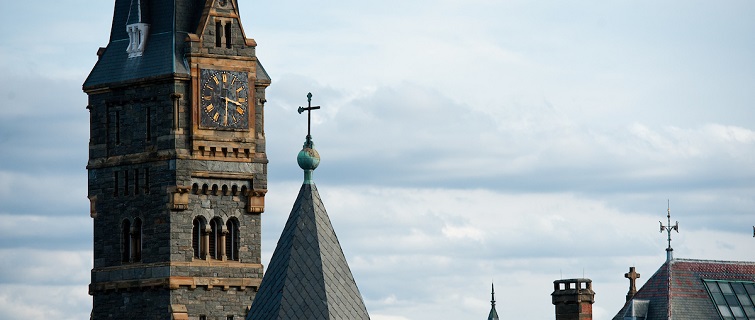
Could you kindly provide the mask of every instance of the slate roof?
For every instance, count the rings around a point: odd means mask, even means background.
[[[322,319],[370,319],[367,311],[324,206],[314,183],[304,183],[301,188],[277,245],[246,320],[291,319],[317,320]]]
[[[197,0],[151,1],[141,0],[141,17],[144,23],[150,24],[150,28],[144,52],[142,56],[129,59],[126,50],[129,43],[129,39],[126,29],[127,24],[134,21],[136,15],[132,10],[136,10],[139,0],[116,0],[109,42],[106,48],[83,84],[84,89],[92,88],[144,78],[149,78],[177,74],[190,75],[183,58],[185,39],[188,33],[195,32],[201,15],[205,0]]]
[[[663,264],[656,272],[638,291],[634,296],[615,316],[612,320],[623,320],[626,312],[632,305],[631,301],[647,301],[647,320],[672,319],[698,320],[720,319],[719,313],[702,280],[724,280],[755,281],[755,262],[743,262],[679,259],[673,259]]]

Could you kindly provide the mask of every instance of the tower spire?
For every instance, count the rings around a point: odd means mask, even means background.
[[[660,226],[660,231],[661,233],[665,231],[667,232],[667,238],[668,246],[666,250],[667,254],[667,261],[673,260],[673,249],[671,246],[671,230],[675,230],[678,234],[678,221],[676,221],[675,225],[671,227],[670,220],[670,200],[667,200],[667,224],[665,227],[659,220]]]
[[[494,285],[495,284],[491,283],[491,309],[488,318],[488,320],[499,320],[496,309],[495,308],[495,296]]]

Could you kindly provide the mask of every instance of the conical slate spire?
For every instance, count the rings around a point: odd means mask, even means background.
[[[316,167],[319,159],[309,136],[297,160],[305,173],[305,178],[258,291],[246,320],[292,319],[315,320],[324,319],[347,319],[352,320],[369,319],[363,300],[346,260],[334,230],[316,187],[311,178],[311,173]]]
[[[488,320],[499,320],[496,309],[495,308],[495,299],[494,284],[491,284],[491,309],[488,318]]]

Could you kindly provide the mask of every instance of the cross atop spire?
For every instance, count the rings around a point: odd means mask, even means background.
[[[670,226],[670,201],[668,200],[667,215],[667,224],[665,227],[659,220],[660,226],[660,233],[666,231],[668,235],[667,239],[668,243],[668,246],[666,250],[667,254],[667,261],[673,260],[673,249],[671,246],[671,230],[675,230],[678,234],[679,225],[677,220],[674,226]]]
[[[319,106],[311,106],[312,95],[311,92],[307,94],[308,102],[308,107],[305,108],[300,106],[298,109],[298,113],[300,114],[307,110],[308,113],[308,126],[307,139],[311,141],[311,112],[312,110],[316,110],[322,108]]]
[[[311,126],[311,111],[314,110],[320,109],[320,106],[311,106],[312,93],[307,93],[308,103],[308,108],[299,107],[298,111],[300,115],[303,111],[308,111],[308,133],[302,149],[297,156],[297,162],[304,171],[304,184],[313,184],[312,175],[313,171],[317,168],[320,162],[320,157],[314,146],[310,132]]]

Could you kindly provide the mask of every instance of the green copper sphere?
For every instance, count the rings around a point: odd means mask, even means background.
[[[298,153],[297,160],[299,166],[304,170],[315,170],[318,166],[320,162],[320,158],[319,153],[315,150],[313,145],[310,147],[306,146]]]

